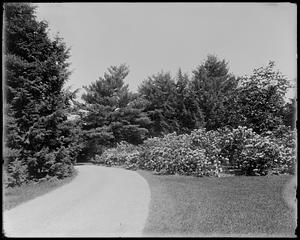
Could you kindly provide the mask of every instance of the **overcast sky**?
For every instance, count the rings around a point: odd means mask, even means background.
[[[73,72],[67,85],[71,85],[73,89],[80,88],[84,85],[88,85],[102,76],[108,67],[125,63],[130,67],[130,73],[125,81],[131,90],[136,91],[139,84],[149,76],[161,71],[170,71],[174,76],[180,67],[185,72],[189,73],[204,61],[208,54],[214,54],[220,59],[226,59],[229,63],[230,72],[239,76],[251,73],[254,68],[268,65],[269,60],[275,60],[276,68],[292,80],[297,77],[296,66],[297,40],[296,5],[287,3],[276,4],[266,3],[156,3],[39,3],[37,11],[38,20],[48,20],[51,34],[59,33],[71,50],[71,68]]]

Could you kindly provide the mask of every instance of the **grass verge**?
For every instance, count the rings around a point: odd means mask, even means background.
[[[296,219],[296,210],[286,203],[284,194],[286,187],[286,183],[292,179],[292,176],[286,175],[265,177],[259,176],[252,177],[240,176],[221,178],[209,178],[207,177],[199,178],[187,176],[170,176],[154,175],[149,171],[138,171],[148,182],[151,189],[151,199],[149,215],[144,231],[145,236],[223,236],[280,237],[295,237]],[[295,190],[291,187],[291,191]]]
[[[37,197],[47,193],[59,187],[72,181],[77,175],[77,171],[75,170],[73,175],[69,177],[60,180],[50,181],[45,181],[37,183],[28,184],[24,184],[23,186],[11,188],[3,188],[3,210],[8,210],[13,208],[17,206],[22,203],[26,202]]]

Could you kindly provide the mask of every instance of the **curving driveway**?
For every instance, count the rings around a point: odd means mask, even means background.
[[[130,236],[135,237],[142,236],[142,232],[148,215],[148,209],[151,195],[149,187],[145,179],[135,172],[117,168],[113,168],[91,165],[76,166],[79,175],[71,182],[51,192],[27,202],[8,211],[3,212],[4,232],[7,237],[123,237]]]

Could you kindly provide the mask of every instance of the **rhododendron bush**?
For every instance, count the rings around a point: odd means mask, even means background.
[[[124,142],[119,143],[116,148],[108,149],[100,156],[96,155],[93,161],[97,163],[109,166],[120,166],[130,169],[139,169],[150,170],[157,174],[177,174],[199,176],[219,176],[219,173],[223,171],[222,167],[231,167],[237,170],[240,174],[247,175],[262,175],[273,174],[294,173],[296,160],[296,146],[294,133],[288,129],[282,129],[279,127],[276,131],[264,133],[260,135],[254,132],[251,128],[243,127],[232,129],[226,128],[208,131],[204,129],[197,129],[188,134],[184,134],[178,135],[175,133],[168,134],[163,137],[156,137],[145,140],[143,144],[138,145],[134,145]]]
[[[296,140],[295,133],[287,128],[280,125],[274,132],[269,131],[259,135],[250,128],[243,127],[239,127],[233,130],[225,129],[220,130],[220,143],[222,147],[222,156],[227,160],[226,164],[240,170],[241,173],[247,175],[266,175],[272,173],[280,174],[285,173],[294,173],[296,161]]]

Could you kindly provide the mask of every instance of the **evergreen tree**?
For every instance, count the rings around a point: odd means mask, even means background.
[[[194,95],[193,91],[191,91],[191,84],[187,74],[182,74],[181,69],[178,70],[176,85],[176,111],[177,119],[180,125],[180,133],[184,133],[188,132],[193,129],[198,128],[204,125],[204,120],[203,115],[198,102]]]
[[[110,67],[106,73],[96,81],[90,85],[84,87],[87,92],[81,96],[85,103],[84,109],[88,110],[88,115],[84,118],[85,126],[82,128],[85,130],[86,142],[86,146],[88,146],[89,157],[93,156],[96,153],[101,153],[104,146],[111,146],[120,141],[127,141],[134,144],[141,143],[148,133],[147,126],[151,123],[143,111],[143,106],[138,106],[138,102],[137,95],[132,93],[128,89],[128,85],[123,82],[129,72],[128,68],[124,63],[123,65]]]
[[[123,107],[127,105],[131,99],[131,94],[128,89],[128,84],[124,84],[124,80],[129,73],[128,67],[124,64],[118,66],[112,66],[104,73],[104,77],[101,77],[96,81],[89,86],[84,86],[85,91],[87,92],[82,95],[82,99],[88,104],[99,104],[104,106],[108,106],[112,108],[118,108]]]
[[[195,96],[199,103],[200,107],[203,112],[205,120],[207,130],[216,129],[223,126],[226,121],[225,117],[226,111],[224,104],[227,100],[231,96],[238,84],[238,80],[231,74],[229,74],[229,70],[225,61],[225,60],[220,61],[214,55],[209,55],[206,61],[195,70],[193,72],[193,77],[191,85],[191,88]]]
[[[71,149],[70,142],[66,140],[70,135],[75,134],[73,129],[66,132],[66,127],[62,125],[67,121],[66,114],[71,96],[63,90],[63,86],[66,82],[70,73],[68,67],[69,50],[63,42],[61,38],[57,37],[53,40],[48,37],[47,30],[48,26],[46,22],[36,20],[35,11],[36,7],[25,3],[5,3],[5,47],[4,51],[5,57],[5,73],[6,83],[5,88],[6,116],[6,143],[7,147],[18,154],[14,158],[7,157],[7,167],[12,161],[14,165],[22,163],[25,168],[26,179],[38,179],[48,175],[53,176],[64,177],[72,174],[73,168],[71,155],[75,158],[75,154],[68,155]]]
[[[161,72],[157,74],[150,77],[146,80],[139,86],[138,93],[149,102],[148,106],[145,110],[153,123],[151,129],[151,135],[154,136],[176,131],[176,132],[180,130],[180,126],[176,114],[176,86],[175,82],[172,78],[170,73]]]

